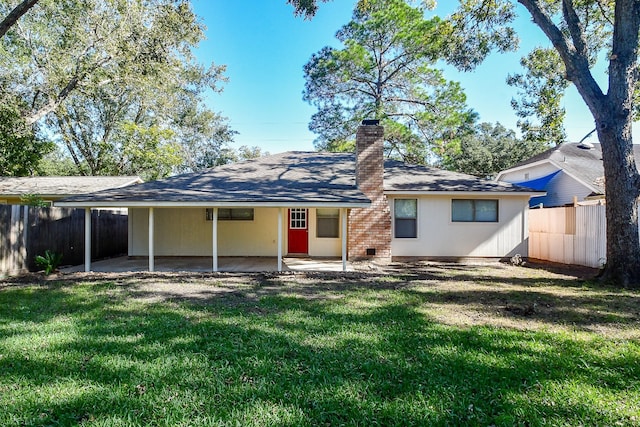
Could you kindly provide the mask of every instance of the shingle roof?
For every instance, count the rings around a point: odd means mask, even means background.
[[[589,149],[579,148],[579,143],[563,143],[516,165],[512,169],[521,167],[541,161],[547,160],[553,163],[557,167],[564,170],[599,192],[599,194],[604,194],[604,170],[603,166],[601,145],[598,143],[593,144],[593,148]],[[636,159],[640,159],[640,145],[634,145],[633,148]]]
[[[90,193],[107,189],[127,186],[136,183],[143,181],[137,176],[117,176],[113,177],[109,176],[48,176],[46,177],[0,177],[0,196],[20,197],[29,194],[35,194],[41,196],[54,196],[61,197],[80,194]]]
[[[481,179],[475,176],[418,165],[409,165],[399,161],[387,160],[385,164],[384,191],[418,191],[441,192],[496,192],[519,193],[533,193],[537,191],[531,189],[507,183]]]
[[[147,203],[156,202],[190,204],[223,203],[246,204],[259,203],[325,203],[366,205],[371,201],[355,186],[354,157],[350,154],[309,152],[286,152],[237,163],[215,167],[202,172],[185,174],[120,189],[104,191],[85,196],[77,196],[64,199],[63,203],[77,202],[132,203]]]
[[[355,186],[355,155],[348,153],[305,152],[286,152],[247,161],[215,167],[202,172],[185,174],[123,188],[103,191],[92,194],[65,198],[61,203],[71,205],[80,203],[132,205],[160,203],[188,205],[222,204],[231,203],[235,205],[261,203],[307,204],[368,205],[370,200]],[[483,180],[467,175],[419,166],[406,165],[401,162],[388,160],[385,164],[385,177],[384,186],[386,191],[410,191],[519,192],[531,193],[531,190],[505,183]]]

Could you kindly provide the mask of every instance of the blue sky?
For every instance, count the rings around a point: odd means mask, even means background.
[[[308,130],[308,123],[315,109],[302,100],[304,81],[302,69],[313,53],[328,45],[338,46],[334,36],[337,30],[350,20],[355,0],[334,0],[320,5],[319,11],[312,20],[294,17],[292,7],[283,0],[193,0],[194,9],[206,27],[206,40],[202,42],[196,54],[200,62],[226,65],[229,82],[224,85],[224,92],[208,96],[209,106],[228,118],[233,129],[239,132],[234,145],[258,146],[272,153],[293,150],[313,150],[314,134]],[[519,60],[533,46],[547,44],[541,32],[530,21],[522,9],[517,25],[521,39],[521,48],[517,53],[493,54],[472,73],[460,73],[451,67],[443,66],[447,79],[460,81],[466,93],[468,106],[478,112],[482,122],[499,122],[515,131],[517,119],[509,103],[517,92],[505,83],[507,74],[520,71]],[[568,112],[566,124],[569,140],[576,141],[593,129],[593,119],[577,93],[572,88],[563,102]],[[457,2],[441,1],[435,13],[445,16]]]

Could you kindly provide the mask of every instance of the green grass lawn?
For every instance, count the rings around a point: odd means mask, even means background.
[[[90,425],[228,425],[237,426],[352,425],[364,426],[453,425],[640,425],[640,293],[603,288],[568,276],[540,270],[499,266],[476,268],[433,268],[421,271],[349,276],[250,276],[165,275],[42,281],[0,284],[0,426]]]

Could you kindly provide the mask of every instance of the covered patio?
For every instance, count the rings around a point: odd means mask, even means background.
[[[85,208],[85,218],[90,218],[92,209],[116,207],[129,209],[129,257],[127,269],[131,271],[147,271],[180,270],[184,259],[202,257],[197,263],[190,263],[188,267],[211,271],[284,271],[297,268],[300,262],[291,260],[291,255],[316,259],[338,257],[338,271],[348,271],[348,219],[350,209],[371,207],[371,201],[356,185],[354,172],[355,166],[353,156],[345,154],[288,152],[243,162],[216,167],[201,172],[179,175],[164,179],[112,190],[71,197],[56,202],[56,206]],[[85,237],[84,271],[99,271],[100,265],[91,262],[91,221],[86,220]],[[304,265],[320,271],[324,268],[325,262]],[[237,259],[249,259],[249,263],[239,263]],[[177,258],[170,262],[163,257]],[[266,258],[259,262],[254,257]]]
[[[344,266],[342,258],[283,257],[280,270],[277,257],[218,257],[218,272],[264,272],[287,271],[316,271],[325,272],[354,271],[353,266],[347,262]],[[212,272],[211,257],[157,257],[155,261],[155,272],[208,272]],[[115,272],[141,272],[149,270],[148,258],[123,256],[94,262],[91,263],[91,271],[108,273]],[[64,273],[85,272],[85,265],[79,265],[60,269]]]

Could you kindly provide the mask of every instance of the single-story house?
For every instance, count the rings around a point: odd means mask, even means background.
[[[597,143],[581,143],[563,143],[499,173],[495,179],[530,188],[545,191],[546,195],[531,197],[530,206],[557,207],[584,201],[604,200],[605,193],[604,182],[604,173],[601,144]],[[634,155],[640,160],[640,145],[634,145]]]
[[[23,198],[29,196],[36,196],[46,203],[50,204],[54,201],[70,196],[100,191],[108,189],[119,188],[134,184],[143,182],[141,178],[136,176],[34,176],[32,177],[0,177],[0,204],[18,205],[23,203]]]
[[[357,131],[356,153],[287,152],[122,188],[71,197],[55,202],[56,206],[92,208],[125,207],[129,209],[129,257],[149,257],[149,270],[154,271],[154,256],[212,256],[212,269],[217,272],[218,256],[260,256],[277,257],[280,271],[283,255],[301,255],[313,257],[341,257],[345,269],[347,259],[404,257],[449,258],[481,257],[500,258],[527,254],[527,215],[529,198],[541,193],[511,184],[478,179],[471,176],[383,159],[383,128],[374,121],[365,121]],[[90,254],[86,254],[85,269],[89,271]]]

